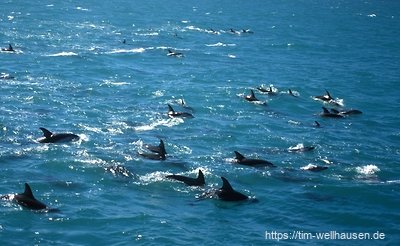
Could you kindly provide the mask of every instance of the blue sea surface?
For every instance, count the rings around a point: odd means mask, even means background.
[[[358,0],[342,0],[166,1],[122,0],[106,1],[2,0],[0,12],[0,48],[14,46],[14,52],[0,51],[0,196],[24,192],[24,183],[29,183],[36,198],[59,212],[31,211],[8,199],[0,200],[0,245],[269,245],[279,241],[269,236],[272,232],[289,235],[278,242],[293,245],[398,245],[400,241],[400,116],[400,2],[393,0],[370,1]],[[221,176],[227,178],[234,189],[251,197],[247,202],[227,202],[212,198],[200,199],[200,195],[222,187]],[[332,233],[384,233],[381,239],[328,239],[306,238],[307,233]],[[80,136],[79,142],[42,144],[36,140],[43,136],[40,126],[56,133],[74,133]],[[165,143],[168,158],[164,161],[146,159],[138,153],[146,152],[145,144],[158,145],[161,138]],[[174,174],[196,177],[199,169],[205,173],[205,187],[189,187],[164,176]],[[235,150],[250,158],[259,158],[272,162],[277,168],[249,167],[234,163]],[[321,117],[322,106],[339,110],[356,109],[363,113],[342,118]],[[171,118],[167,117],[168,103],[176,110],[192,113],[194,118]],[[314,96],[324,95],[327,89],[339,106],[316,101]],[[252,89],[261,103],[248,102],[244,98]],[[274,96],[257,90],[260,86],[277,90]],[[303,146],[314,146],[313,150],[305,152],[289,151]],[[306,170],[312,166],[329,167],[319,173]],[[182,57],[168,56],[168,49],[182,53]],[[314,127],[317,120],[322,127]]]

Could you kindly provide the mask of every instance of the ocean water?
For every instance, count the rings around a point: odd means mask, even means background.
[[[100,1],[2,0],[0,15],[0,47],[5,48],[11,43],[16,52],[0,52],[0,72],[13,77],[0,79],[0,195],[22,193],[25,181],[30,184],[36,198],[60,212],[34,212],[4,198],[0,204],[0,245],[187,245],[257,245],[278,243],[277,238],[271,238],[268,233],[297,234],[300,238],[280,238],[280,243],[321,245],[395,245],[399,244],[400,138],[399,97],[400,81],[400,2],[392,0],[372,1],[357,0],[249,1]],[[234,189],[252,197],[248,202],[226,202],[215,199],[198,199],[202,193],[222,186],[221,176],[227,177]],[[71,143],[41,144],[36,141],[42,136],[39,126],[55,132],[70,132],[80,135],[80,141]],[[332,233],[383,233],[381,240],[306,238],[306,233]],[[172,173],[195,177],[200,168],[205,173],[206,187],[192,188],[164,177]],[[232,163],[235,149],[250,158],[265,159],[275,164],[277,168],[253,168]],[[165,161],[148,160],[139,155],[147,144],[156,145],[163,138],[168,155]],[[321,117],[322,108],[357,109],[364,113],[339,119]],[[167,117],[167,104],[194,115],[193,119],[171,119]],[[323,95],[327,89],[342,106],[333,106],[314,100],[313,96]],[[264,104],[247,102],[243,97],[252,90]],[[279,92],[275,96],[257,91],[257,86],[271,86]],[[311,152],[292,152],[288,149],[303,146],[316,146]],[[304,170],[310,164],[329,168],[320,172]],[[183,53],[183,57],[167,56],[169,49]],[[230,33],[231,28],[235,30],[250,29],[253,33]],[[124,167],[123,172],[111,172],[109,167]],[[318,128],[313,125],[316,120],[322,125]],[[178,103],[185,99],[185,107]],[[290,88],[296,96],[288,94]]]

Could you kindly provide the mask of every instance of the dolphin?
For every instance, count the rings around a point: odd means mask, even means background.
[[[167,56],[182,57],[184,56],[183,53],[179,52],[172,51],[171,49],[168,49],[168,52]]]
[[[22,193],[18,194],[14,196],[14,201],[15,201],[20,205],[26,208],[32,209],[33,210],[37,210],[48,209],[47,205],[37,200],[33,195],[32,191],[30,187],[26,182],[25,185],[25,191]]]
[[[321,127],[320,123],[318,121],[314,121],[315,123],[315,125],[314,126],[318,128]]]
[[[335,111],[331,112],[326,108],[324,107],[322,107],[323,111],[320,115],[323,117],[338,118],[343,118],[344,116]]]
[[[178,117],[183,118],[193,118],[195,117],[191,114],[186,112],[175,112],[175,111],[169,103],[168,105],[168,109],[169,107],[168,113],[167,113],[170,118],[174,118]]]
[[[277,92],[273,90],[272,86],[271,86],[268,88],[267,89],[260,86],[256,88],[258,89],[258,90],[262,92],[267,93],[269,95],[276,95],[277,93]]]
[[[340,110],[340,111],[335,109],[331,109],[331,112],[338,114],[345,115],[351,115],[358,114],[362,114],[362,112],[361,111],[356,109],[344,110]]]
[[[236,156],[237,163],[240,164],[248,166],[261,166],[276,167],[275,165],[268,161],[260,159],[248,159],[246,158],[241,154],[237,151],[234,151],[234,152]]]
[[[166,178],[174,179],[180,181],[184,182],[186,185],[191,186],[204,186],[205,184],[205,180],[203,172],[199,169],[198,175],[197,178],[193,178],[179,175],[167,175]]]
[[[219,189],[216,192],[216,193],[219,198],[220,199],[226,201],[241,201],[249,199],[249,197],[241,193],[234,190],[226,178],[222,177],[221,178],[223,181],[223,186]]]
[[[46,129],[41,127],[40,129],[43,131],[44,137],[43,137],[39,139],[38,140],[39,143],[50,143],[65,142],[79,140],[79,136],[71,133],[57,133],[55,134]]]
[[[249,95],[244,96],[244,99],[251,102],[257,101],[261,101],[260,100],[256,98],[253,90],[249,90],[251,91],[251,94]]]
[[[0,73],[0,79],[9,80],[16,78],[15,77],[10,75],[11,74],[4,73]]]
[[[326,93],[327,94],[319,96],[315,96],[313,97],[322,101],[328,102],[332,100],[334,100],[334,99],[330,94],[327,89],[326,91],[325,89]]]
[[[4,51],[9,52],[14,52],[15,51],[12,46],[10,43],[8,48],[3,48],[0,50]]]
[[[154,153],[140,153],[138,154],[146,158],[154,160],[165,160],[167,152],[166,153],[165,146],[163,140],[160,139],[160,143],[158,146],[146,145],[146,148],[152,152]]]
[[[301,167],[300,169],[309,171],[316,172],[322,171],[327,169],[329,168],[325,166],[321,166],[310,164],[304,167]]]
[[[160,153],[166,154],[165,146],[163,141],[164,140],[160,139],[160,144],[157,146],[150,145],[146,145],[145,147],[152,152],[162,154]]]
[[[294,97],[299,97],[293,93],[291,89],[288,89],[288,94]]]

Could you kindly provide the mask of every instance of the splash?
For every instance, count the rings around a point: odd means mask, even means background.
[[[360,174],[370,176],[375,174],[381,170],[375,165],[371,164],[369,165],[358,167],[356,167],[356,172]]]
[[[63,51],[65,52],[62,52],[54,54],[47,55],[48,57],[52,57],[65,56],[78,56],[78,54],[73,52],[69,52]]]

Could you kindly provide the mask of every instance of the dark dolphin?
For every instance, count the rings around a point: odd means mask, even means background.
[[[26,182],[25,184],[25,191],[22,193],[18,194],[14,196],[14,201],[15,201],[20,205],[24,207],[29,209],[36,210],[48,209],[47,205],[37,200],[33,195],[32,191],[30,187]]]
[[[186,185],[191,186],[204,186],[205,184],[205,180],[203,172],[199,169],[198,175],[197,178],[193,178],[179,175],[167,175],[166,178],[174,179],[185,183]]]
[[[288,89],[288,94],[294,97],[298,97],[298,95],[294,94],[291,89]]]
[[[241,193],[234,190],[226,178],[222,177],[221,178],[223,181],[223,185],[221,188],[216,191],[216,195],[217,195],[219,199],[226,201],[241,201],[249,199],[249,197]]]
[[[257,101],[261,101],[260,100],[256,98],[253,90],[249,90],[251,91],[251,94],[249,95],[244,96],[244,99],[251,102]]]
[[[314,126],[318,128],[321,127],[320,123],[318,121],[314,121],[315,123],[315,125]]]
[[[326,94],[324,95],[318,96],[314,96],[314,98],[318,99],[325,102],[328,102],[335,99],[330,95],[331,94],[327,91],[329,90],[326,90]]]
[[[161,138],[160,140],[160,144],[157,146],[150,145],[146,145],[145,147],[152,152],[162,154],[167,154],[165,148],[164,142]]]
[[[169,103],[168,105],[168,113],[167,113],[170,118],[174,118],[178,117],[183,118],[192,118],[195,117],[191,114],[186,112],[176,112]]]
[[[267,93],[269,95],[275,95],[277,94],[273,89],[271,85],[268,89],[267,87],[267,89],[260,86],[256,88],[258,89],[258,90],[262,92]]]
[[[362,111],[355,109],[352,109],[348,110],[340,111],[341,114],[347,115],[362,114]]]
[[[311,151],[315,149],[315,146],[302,146],[304,147],[295,148],[297,147],[292,147],[287,150],[290,152],[304,152]]]
[[[15,51],[10,43],[8,48],[3,48],[1,49],[2,51],[13,52]]]
[[[70,133],[58,133],[54,134],[48,130],[44,128],[39,128],[43,131],[44,137],[39,139],[38,140],[39,143],[50,143],[65,142],[79,140],[80,137],[77,135]]]
[[[160,143],[158,146],[146,145],[146,148],[152,152],[153,153],[140,153],[138,154],[148,159],[157,160],[166,160],[166,156],[167,152],[166,153],[165,146],[163,140],[160,139]]]
[[[343,115],[336,112],[335,111],[331,112],[326,108],[324,107],[322,107],[323,111],[320,115],[323,117],[337,118],[341,118],[345,117]]]
[[[275,165],[268,161],[260,159],[248,159],[246,158],[241,154],[237,151],[234,151],[234,152],[236,156],[235,158],[236,158],[238,164],[249,166],[261,166],[276,167]]]
[[[167,56],[182,57],[184,56],[183,53],[179,52],[172,51],[171,49],[168,49],[168,52]]]
[[[318,172],[328,169],[328,167],[324,166],[311,165],[311,164],[307,166],[300,168],[303,170],[315,172]]]

